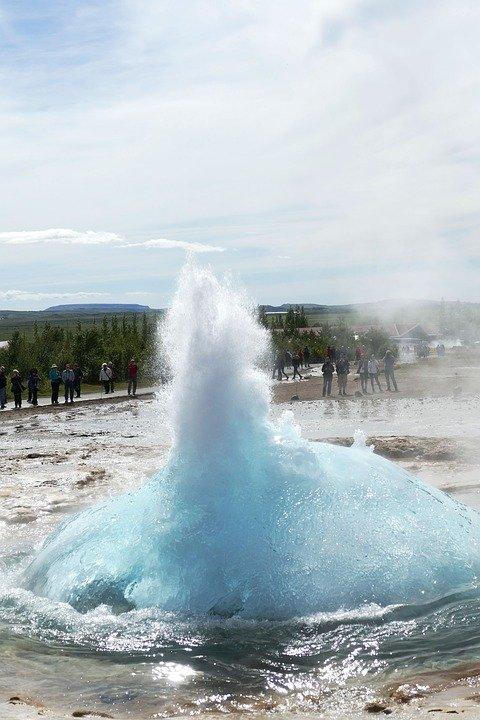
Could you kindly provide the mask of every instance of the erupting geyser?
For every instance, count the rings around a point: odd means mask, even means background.
[[[480,570],[480,516],[363,447],[346,448],[306,442],[288,415],[278,425],[269,420],[269,382],[257,363],[267,347],[267,333],[257,324],[242,296],[217,281],[207,269],[185,268],[162,337],[174,375],[171,390],[173,444],[165,468],[141,489],[105,502],[68,520],[49,538],[27,570],[25,584],[36,593],[84,610],[105,603],[120,608],[155,606],[172,612],[234,614],[259,618],[285,618],[341,608],[352,609],[366,604],[419,603],[476,583]]]

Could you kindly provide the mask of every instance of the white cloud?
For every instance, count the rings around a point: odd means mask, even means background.
[[[224,252],[225,248],[218,246],[195,242],[161,239],[153,239],[142,242],[134,243],[127,243],[123,245],[123,247],[134,248],[146,248],[169,249],[181,249],[188,252],[199,253]]]
[[[128,297],[144,297],[154,295],[154,293],[147,291],[129,291],[124,294]]]
[[[121,237],[114,233],[89,231],[77,231],[70,229],[55,228],[55,229],[21,231],[0,232],[0,244],[11,245],[49,244],[82,245],[90,245],[109,244],[120,241]]]
[[[45,230],[0,232],[0,244],[11,245],[53,244],[72,245],[113,245],[119,248],[134,248],[179,249],[195,253],[223,252],[225,248],[204,243],[162,239],[153,239],[137,242],[129,242],[121,236],[113,232],[79,231],[68,229],[49,229]]]
[[[108,296],[106,293],[85,291],[71,292],[35,292],[13,289],[9,290],[4,290],[0,291],[0,299],[8,301],[39,301],[47,299],[56,299],[81,300],[92,298],[103,298]]]

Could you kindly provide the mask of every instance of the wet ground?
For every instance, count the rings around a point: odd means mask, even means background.
[[[294,628],[257,627],[253,638],[249,627],[203,629],[183,627],[184,643],[181,649],[165,636],[164,618],[144,616],[143,637],[132,636],[133,630],[101,610],[77,627],[75,642],[69,645],[65,639],[75,621],[68,610],[41,636],[37,625],[44,620],[41,607],[28,615],[31,626],[26,629],[16,601],[3,615],[10,617],[8,633],[4,626],[1,639],[0,717],[7,719],[44,716],[79,717],[91,711],[102,717],[149,718],[185,714],[282,712],[332,718],[382,714],[440,717],[445,713],[480,718],[480,669],[471,657],[446,669],[436,665],[434,652],[421,667],[413,661],[411,670],[389,632],[410,634],[412,653],[422,654],[422,632],[429,633],[429,626],[418,625],[415,631],[409,618],[393,617],[373,635],[364,636],[377,644],[380,658],[399,652],[398,679],[372,670],[368,639],[359,643],[360,631],[350,619],[329,620],[336,634],[330,635],[324,619]],[[163,463],[171,440],[162,413],[162,393],[158,398],[80,406],[58,413],[35,412],[1,418],[0,517],[0,570],[7,576],[13,564],[21,564],[63,517],[99,500],[143,483]],[[397,395],[318,400],[318,381],[298,383],[313,399],[276,404],[273,414],[292,410],[305,435],[313,440],[349,444],[356,430],[362,430],[375,450],[463,502],[480,510],[480,397],[472,383],[480,364],[457,353],[449,363],[422,364],[417,378],[414,367],[397,373],[403,391]],[[465,627],[469,628],[464,645],[476,641],[477,609],[464,598]],[[273,635],[283,649],[280,657],[266,650],[263,659],[255,654],[255,647],[270,647]],[[101,625],[105,650],[92,652],[91,637]],[[444,395],[429,394],[425,382],[444,389]],[[222,672],[228,664],[236,669],[228,680]],[[442,632],[437,642],[448,643],[448,630]],[[359,683],[363,662],[368,680]],[[291,393],[292,383],[285,383],[281,392]],[[236,648],[225,649],[233,634]],[[242,697],[235,689],[241,686],[249,689]],[[312,675],[313,664],[321,665],[321,672]],[[203,680],[208,656],[209,681]],[[257,685],[259,672],[267,684]],[[335,688],[335,702],[328,702]],[[373,611],[369,623],[377,622]]]

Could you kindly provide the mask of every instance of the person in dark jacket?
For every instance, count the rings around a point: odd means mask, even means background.
[[[322,366],[323,382],[323,388],[322,395],[323,397],[332,395],[331,394],[332,381],[334,370],[334,365],[331,359],[327,357]]]
[[[75,378],[73,369],[67,363],[61,377],[64,384],[64,392],[65,404],[71,404],[75,401],[73,400],[74,394],[74,382]]]
[[[83,373],[81,369],[78,364],[73,364],[74,382],[74,389],[76,398],[81,398],[81,385],[83,378]]]
[[[15,408],[18,409],[22,407],[22,393],[26,388],[23,386],[19,371],[15,368],[12,373],[11,384],[12,390],[14,397]]]
[[[398,389],[394,371],[395,361],[395,356],[391,350],[387,350],[383,359],[384,363],[384,368],[387,391],[391,391],[393,386],[396,393]]]
[[[114,366],[112,362],[109,362],[107,365],[110,371],[110,392],[113,393],[115,392],[114,388],[114,384],[116,379],[116,375]]]
[[[39,378],[38,371],[36,368],[32,368],[28,373],[27,379],[28,397],[28,402],[36,407],[38,404],[38,392],[40,379]]]
[[[303,377],[300,373],[298,369],[301,363],[301,358],[300,353],[296,350],[295,350],[292,356],[293,374],[292,378],[294,381],[296,377],[298,374],[299,379],[303,379]]]
[[[6,405],[7,401],[7,377],[5,367],[1,365],[0,370],[0,409],[4,409]]]
[[[303,351],[304,363],[304,364],[306,368],[310,368],[310,350],[308,346],[305,346]]]
[[[349,362],[345,354],[341,354],[340,358],[336,364],[336,368],[338,384],[338,388],[339,394],[344,396],[347,394],[346,392],[348,375],[350,371],[350,367]]]
[[[51,385],[51,405],[58,405],[58,401],[59,389],[62,379],[61,375],[56,364],[53,364],[49,372],[49,378]]]

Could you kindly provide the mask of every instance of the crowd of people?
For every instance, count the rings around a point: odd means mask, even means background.
[[[83,374],[82,369],[76,364],[66,364],[64,369],[60,371],[56,364],[52,364],[48,376],[51,392],[51,405],[58,405],[60,388],[63,384],[64,391],[64,404],[73,404],[75,399],[81,397]],[[15,408],[22,408],[24,391],[28,391],[28,403],[34,406],[38,405],[38,396],[41,383],[41,379],[37,369],[33,368],[28,371],[25,383],[18,370],[14,368],[10,377],[10,384]],[[103,363],[99,372],[99,382],[105,394],[114,393],[117,376],[113,363]],[[126,368],[127,390],[129,396],[135,396],[137,391],[138,373],[138,366],[135,358],[132,358]],[[5,367],[1,366],[0,371],[0,409],[5,409],[7,405],[8,376]]]
[[[348,349],[342,347],[337,351],[335,347],[327,346],[321,367],[323,382],[322,396],[329,397],[332,393],[333,376],[337,375],[338,393],[341,397],[347,395],[348,376],[352,372]],[[61,385],[63,385],[64,404],[73,404],[74,400],[81,397],[83,376],[82,369],[76,364],[66,364],[62,371],[54,363],[50,369],[48,376],[51,392],[51,405],[58,405]],[[280,349],[276,352],[272,377],[281,380],[290,378],[284,368],[293,367],[292,380],[303,379],[302,370],[311,368],[311,355],[309,347],[293,349]],[[355,349],[355,367],[360,382],[359,391],[364,394],[384,391],[379,378],[381,366],[375,354],[369,354],[360,346]],[[28,403],[34,406],[38,405],[38,397],[41,381],[40,375],[35,367],[28,371],[25,383],[18,370],[14,368],[10,377],[10,384],[15,408],[22,408],[24,391],[28,391]],[[114,393],[117,376],[113,363],[104,361],[99,372],[99,382],[104,393],[109,394]],[[395,375],[395,355],[391,350],[387,350],[382,358],[387,391],[398,391]],[[133,357],[126,368],[127,389],[128,395],[136,396],[138,377],[138,365]],[[0,370],[0,409],[4,409],[7,404],[8,377],[4,366]]]
[[[338,393],[341,397],[347,395],[348,376],[351,372],[351,367],[348,348],[342,347],[338,350],[334,347],[328,345],[321,367],[323,379],[323,385],[322,394],[324,398],[332,395],[332,389],[333,377],[336,372],[338,387]],[[384,391],[379,378],[381,365],[374,353],[368,354],[363,346],[358,346],[355,351],[355,365],[360,383],[360,393],[369,395],[369,386],[372,393]],[[272,378],[280,381],[291,378],[285,371],[285,367],[293,367],[293,373],[291,379],[303,379],[300,369],[310,369],[310,348],[306,347],[292,350],[280,348],[275,355]],[[395,366],[396,358],[394,353],[388,349],[382,357],[385,377],[386,390],[397,392],[398,388],[395,376]]]

